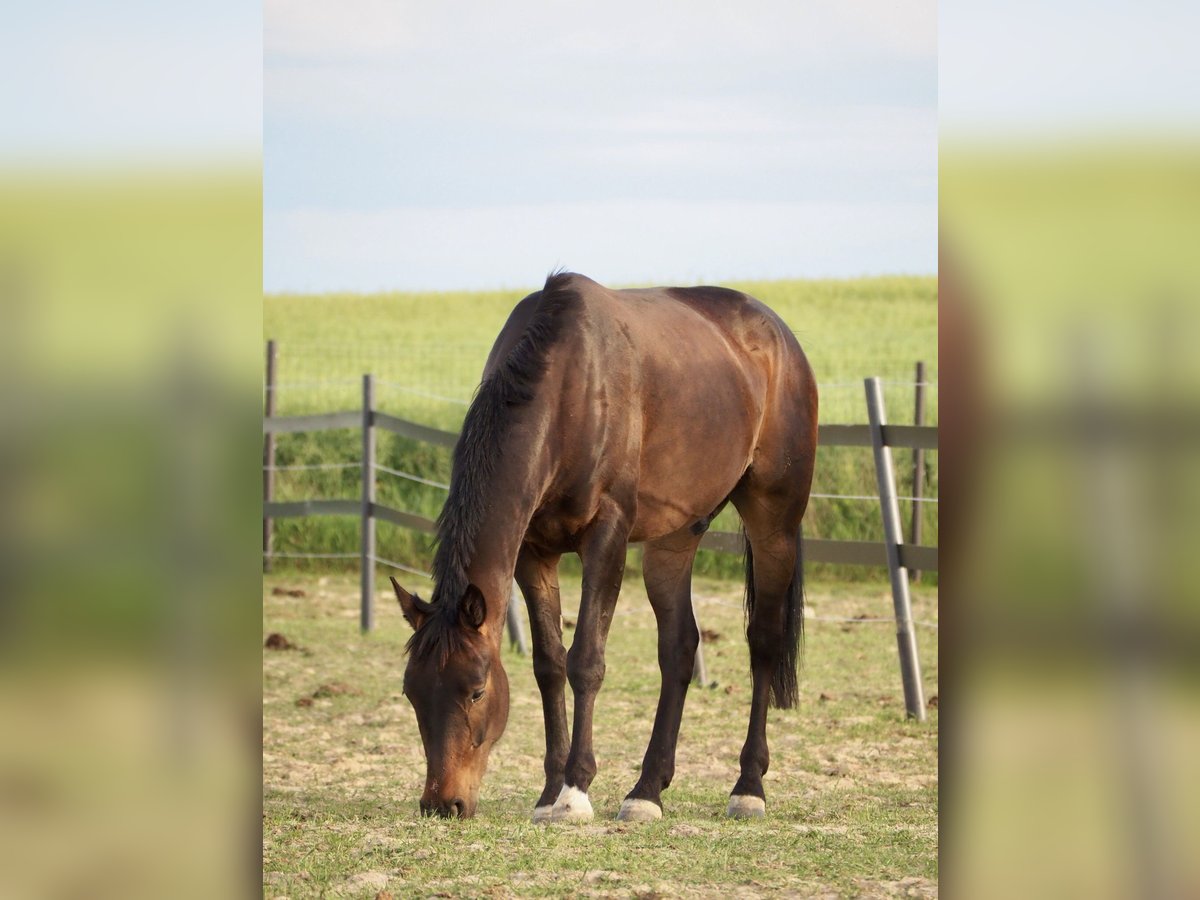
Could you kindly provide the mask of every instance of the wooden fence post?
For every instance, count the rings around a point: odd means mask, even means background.
[[[925,475],[925,452],[923,448],[913,448],[913,497],[911,515],[911,544],[921,545],[923,517],[923,495]],[[914,425],[922,427],[925,423],[926,402],[925,387],[926,370],[924,361],[917,361],[915,374],[916,378],[914,404]],[[910,571],[911,580],[915,582],[920,580],[921,572],[918,568]]]
[[[274,416],[276,405],[276,342],[268,339],[266,351],[265,417],[270,418]],[[263,473],[263,504],[272,503],[274,494],[275,439],[274,432],[269,432],[264,436]],[[271,555],[273,551],[273,519],[263,516],[263,572],[271,571]]]
[[[373,397],[373,375],[365,374],[362,383],[362,499],[361,524],[361,629],[365,633],[373,629],[374,619],[373,605],[376,545],[376,526],[373,510],[375,499],[375,443]]]
[[[891,451],[883,440],[883,427],[886,423],[881,384],[876,376],[864,382],[884,533],[884,540],[891,583],[897,631],[897,639],[907,715],[924,722],[926,715],[906,569],[900,564],[899,547],[903,540]]]

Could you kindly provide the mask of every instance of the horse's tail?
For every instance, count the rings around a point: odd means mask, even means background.
[[[784,629],[780,636],[781,644],[780,653],[771,683],[770,704],[777,708],[793,708],[798,700],[798,669],[800,661],[803,631],[804,603],[802,545],[801,533],[797,529],[795,562],[792,578],[787,587],[784,602]],[[745,596],[745,610],[748,622],[753,614],[756,600],[752,546],[748,540],[744,540],[746,581]]]

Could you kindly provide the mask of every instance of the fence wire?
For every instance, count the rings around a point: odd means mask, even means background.
[[[381,386],[423,398],[468,407],[471,401],[425,391],[399,383],[375,379],[375,386]]]
[[[274,551],[262,553],[263,557],[269,559],[281,558],[282,559],[358,559],[362,555],[358,553],[305,553],[293,552]]]
[[[851,624],[895,624],[896,620],[894,617],[852,617],[824,616],[811,613],[806,608],[804,616],[805,621],[812,621]],[[743,611],[744,607],[740,604],[730,602],[714,598],[702,598],[698,597],[693,599],[698,605],[717,606]],[[913,624],[935,630],[939,627],[937,623],[918,620],[913,620]]]
[[[331,463],[309,464],[279,465],[268,465],[263,467],[263,471],[296,471],[321,470],[361,468],[361,462],[351,462],[349,463]]]
[[[298,382],[277,382],[273,385],[263,384],[264,391],[276,390],[304,389],[319,388],[331,385],[352,385],[361,384],[361,379],[347,378],[335,378]]]
[[[810,498],[829,499],[838,499],[879,502],[879,495],[856,495],[834,494],[818,493],[814,492],[809,494]],[[903,496],[897,496],[896,500],[924,503],[938,503],[938,499],[929,497]]]
[[[898,387],[925,387],[938,390],[938,381],[914,381],[881,379],[880,385]],[[829,389],[843,389],[856,388],[861,390],[863,386],[863,380],[851,381],[823,382],[817,384],[818,390]]]
[[[373,562],[384,565],[397,570],[406,572],[433,581],[433,575],[418,569],[377,556],[370,557]]]
[[[375,464],[373,469],[398,477],[433,487],[448,491],[451,487],[447,484],[428,479],[409,473],[398,470],[379,464]]]

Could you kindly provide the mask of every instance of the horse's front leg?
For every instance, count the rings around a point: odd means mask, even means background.
[[[518,555],[515,577],[527,603],[531,632],[534,674],[541,693],[545,726],[546,748],[544,765],[546,782],[532,815],[535,823],[549,820],[553,806],[563,787],[569,744],[565,705],[566,655],[562,642],[561,606],[557,570],[560,555],[542,555],[525,545]]]
[[[567,656],[567,673],[574,695],[572,740],[565,770],[565,783],[551,813],[551,820],[556,822],[587,821],[594,816],[587,792],[596,772],[592,735],[594,703],[605,674],[604,650],[621,584],[630,525],[629,519],[611,502],[590,526],[580,546],[579,552],[583,565],[583,581],[581,602],[575,636]]]

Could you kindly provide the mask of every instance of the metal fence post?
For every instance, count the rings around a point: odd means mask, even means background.
[[[899,547],[903,540],[891,451],[883,440],[883,427],[886,423],[881,385],[879,378],[873,377],[864,382],[884,533],[884,539],[890,576],[897,631],[897,639],[907,715],[924,722],[926,715],[915,634],[912,618],[907,573],[899,558]]]
[[[913,448],[913,497],[911,515],[911,544],[920,545],[922,536],[923,514],[923,495],[925,475],[925,451],[921,448]],[[924,361],[917,361],[916,366],[916,375],[914,406],[914,425],[922,427],[925,423],[926,401],[925,383],[926,373]],[[918,569],[913,569],[910,574],[913,582],[920,580],[922,572]]]
[[[523,623],[520,614],[520,608],[521,598],[516,585],[514,581],[511,589],[509,601],[506,613],[506,620],[511,646],[515,647],[518,653],[522,655],[527,655],[528,649]]]
[[[274,340],[268,340],[266,351],[265,417],[270,418],[275,415],[276,401],[276,344]],[[264,446],[263,497],[264,505],[272,502],[274,493],[275,437],[274,432],[268,432],[264,437]],[[273,520],[265,515],[263,521],[263,572],[271,572],[271,556],[273,549]]]
[[[693,617],[697,628],[698,636],[698,641],[694,661],[692,679],[693,683],[701,687],[707,686],[708,682],[703,651],[703,632],[695,608],[694,603],[692,607]]]
[[[374,619],[373,605],[376,544],[376,525],[373,513],[375,498],[375,441],[373,407],[373,375],[365,374],[362,383],[362,502],[361,523],[361,629],[365,633],[373,629]]]

